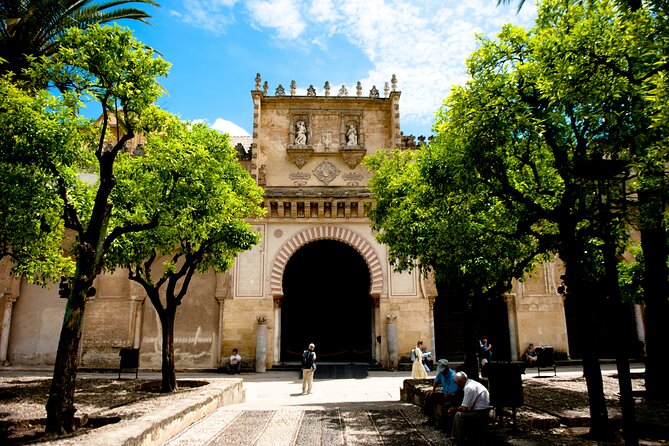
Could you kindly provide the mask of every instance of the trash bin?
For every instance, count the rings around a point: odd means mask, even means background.
[[[487,365],[488,371],[489,390],[491,406],[495,408],[496,416],[501,417],[503,407],[512,407],[512,412],[513,425],[515,429],[517,425],[516,416],[516,408],[521,407],[524,403],[524,397],[522,385],[522,375],[525,371],[526,364],[521,361],[516,361],[512,362],[492,362]]]
[[[535,364],[540,378],[542,369],[547,370],[553,370],[555,377],[556,375],[556,368],[554,358],[554,351],[553,347],[547,346],[536,347],[537,358],[537,362]]]
[[[488,372],[490,399],[492,407],[521,407],[524,403],[524,398],[522,386],[522,375],[525,371],[525,362],[515,361],[513,362],[492,362],[488,364]]]
[[[131,348],[122,348],[119,353],[120,358],[119,375],[119,380],[121,377],[121,372],[124,370],[131,369],[135,370],[136,378],[138,377],[139,355],[139,349]]]

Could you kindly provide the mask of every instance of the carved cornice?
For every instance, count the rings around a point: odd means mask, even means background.
[[[288,186],[274,187],[265,187],[265,198],[280,198],[284,199],[291,198],[316,198],[320,199],[327,198],[370,198],[372,193],[365,187],[326,187],[322,186],[302,187],[292,187]]]

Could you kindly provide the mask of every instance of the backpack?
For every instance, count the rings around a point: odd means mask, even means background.
[[[412,349],[410,353],[410,358],[411,362],[414,362],[416,360],[416,356],[415,349]]]
[[[302,363],[302,368],[305,369],[309,369],[313,368],[314,363],[313,358],[313,354],[314,353],[309,350],[305,350],[303,354]]]

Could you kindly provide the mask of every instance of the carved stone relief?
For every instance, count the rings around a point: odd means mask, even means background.
[[[342,175],[342,179],[346,181],[348,186],[358,186],[360,182],[363,178],[363,174],[356,172],[349,172]]]
[[[289,177],[293,182],[296,186],[302,186],[306,185],[309,179],[311,178],[311,174],[307,172],[294,172],[289,174]]]
[[[313,153],[313,148],[310,149],[306,148],[302,149],[298,149],[288,148],[287,152],[292,162],[300,169],[308,162],[310,158]]]
[[[327,185],[339,175],[340,171],[338,168],[328,161],[326,160],[320,163],[313,171],[314,175],[321,181]]]
[[[332,143],[332,133],[330,132],[326,132],[322,133],[321,141],[323,145],[324,150],[327,151],[329,150]]]
[[[339,150],[342,158],[349,168],[353,169],[359,165],[366,153],[365,149],[357,147],[346,147]]]

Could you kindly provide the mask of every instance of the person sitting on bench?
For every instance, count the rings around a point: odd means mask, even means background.
[[[453,424],[451,436],[455,441],[457,445],[463,444],[466,440],[475,437],[479,426],[490,422],[490,399],[488,390],[480,383],[472,379],[468,379],[466,373],[462,372],[456,372],[454,379],[459,388],[464,392],[462,403],[457,407],[450,408],[448,412],[453,418]]]
[[[459,405],[462,400],[462,392],[454,381],[455,372],[450,368],[446,359],[441,359],[437,361],[437,373],[434,380],[432,389],[427,391],[424,408],[424,412],[429,419],[423,425],[435,426],[444,429],[448,428],[448,418],[445,410],[442,414],[442,419],[437,422],[435,410],[437,404],[444,404],[448,407],[454,407]]]
[[[530,366],[534,366],[538,359],[537,353],[535,347],[533,343],[529,343],[529,344],[523,355],[523,358],[526,363]]]

